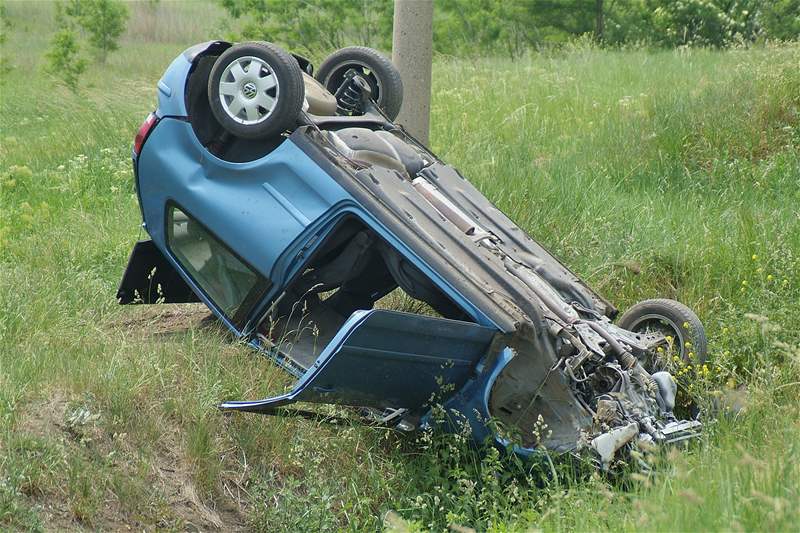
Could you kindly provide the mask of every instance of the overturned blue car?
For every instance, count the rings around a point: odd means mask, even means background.
[[[135,244],[117,295],[120,304],[203,302],[235,335],[298,378],[291,392],[271,398],[223,402],[222,409],[269,414],[294,412],[294,402],[339,404],[359,407],[372,418],[407,432],[426,426],[435,401],[470,424],[475,441],[490,440],[525,457],[541,450],[585,453],[605,469],[637,445],[678,442],[699,435],[701,424],[696,419],[680,420],[675,413],[676,382],[669,373],[671,357],[704,359],[706,342],[702,324],[690,309],[672,300],[645,300],[622,315],[492,204],[458,170],[437,157],[394,122],[402,103],[402,79],[390,61],[372,49],[349,46],[330,55],[316,71],[308,60],[264,41],[238,44],[216,41],[193,46],[174,60],[158,83],[158,108],[144,122],[136,137],[132,158],[143,225],[151,239]],[[387,309],[392,298],[415,302],[406,313]]]

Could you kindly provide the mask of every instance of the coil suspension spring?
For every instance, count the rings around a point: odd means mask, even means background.
[[[355,70],[351,69],[345,75],[345,80],[335,93],[335,97],[337,101],[337,112],[342,115],[346,115],[363,114],[364,110],[363,103],[366,92],[368,98],[370,91],[369,86],[366,82]]]

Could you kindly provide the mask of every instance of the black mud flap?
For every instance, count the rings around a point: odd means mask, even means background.
[[[201,302],[198,298],[180,275],[173,267],[151,240],[137,242],[132,252],[117,293],[117,299],[120,304],[188,303]]]

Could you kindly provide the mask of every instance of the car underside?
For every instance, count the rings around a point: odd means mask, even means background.
[[[703,357],[705,339],[699,319],[683,305],[667,300],[649,300],[635,306],[616,322],[617,310],[485,198],[456,168],[442,161],[392,120],[399,109],[395,73],[376,57],[358,49],[325,62],[316,81],[309,61],[266,46],[215,42],[195,46],[176,59],[159,83],[159,108],[133,159],[145,228],[153,240],[137,244],[117,295],[122,303],[202,301],[236,334],[299,379],[290,392],[264,400],[223,402],[222,409],[276,414],[295,402],[330,403],[368,408],[383,422],[405,430],[427,426],[434,402],[462,415],[477,441],[491,437],[496,444],[527,456],[542,448],[559,452],[585,450],[605,469],[625,450],[640,444],[678,442],[699,435],[700,421],[675,417],[676,380],[667,372],[669,356],[686,357],[693,342],[696,356]],[[285,124],[272,125],[282,95],[290,94],[297,79],[303,79],[302,106]],[[401,294],[408,312],[392,310]],[[247,125],[262,128],[253,138]]]

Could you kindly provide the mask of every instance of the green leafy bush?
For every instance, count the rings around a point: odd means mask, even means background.
[[[87,32],[89,42],[95,50],[101,63],[105,62],[108,54],[118,49],[118,39],[124,31],[126,22],[129,15],[127,6],[118,0],[70,0],[65,12],[68,16],[72,17],[83,30]]]
[[[800,0],[773,0],[764,4],[761,15],[761,22],[767,36],[774,39],[787,40],[796,39],[800,34]]]
[[[669,46],[694,45],[720,47],[742,41],[752,41],[759,31],[756,15],[761,1],[726,2],[702,0],[681,0],[676,2],[670,1],[660,1],[653,13],[653,26],[656,43]]]
[[[71,28],[65,27],[58,31],[51,40],[50,47],[46,54],[46,58],[48,62],[47,71],[61,79],[67,87],[77,92],[80,75],[86,70],[87,64],[86,59],[80,56],[80,48],[76,34]]]
[[[739,43],[753,42],[761,38],[791,40],[800,36],[800,0],[736,0],[545,0],[509,2],[504,0],[437,0],[434,12],[434,49],[439,53],[456,56],[491,54],[502,54],[515,58],[532,49],[564,43],[586,35],[598,43],[613,45],[643,44],[661,47],[693,46],[724,47]],[[386,50],[391,46],[392,4],[389,0],[361,0],[350,2],[327,0],[299,3],[293,0],[218,0],[233,18],[244,21],[235,38],[275,41],[296,50],[325,51],[357,43]]]
[[[8,31],[10,28],[10,24],[8,20],[5,2],[0,2],[0,84],[2,84],[5,79],[5,74],[10,71],[11,67],[8,61],[7,54],[4,48],[7,41]]]
[[[313,2],[297,2],[293,0],[220,0],[232,18],[245,20],[236,39],[265,40],[281,43],[294,50],[308,52],[333,49],[355,44],[387,49],[391,46],[392,0],[363,0],[344,2],[337,0],[321,0]]]

